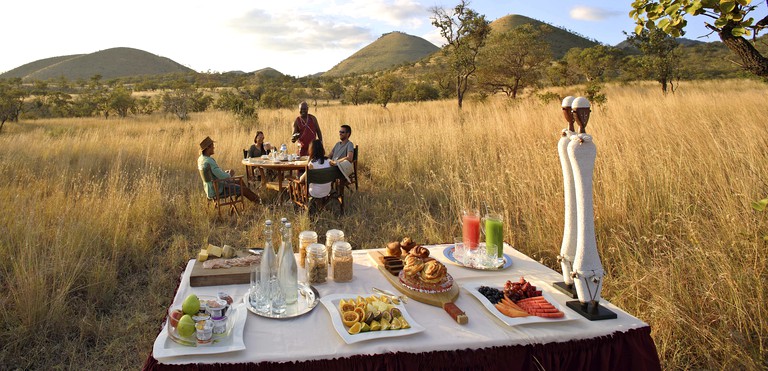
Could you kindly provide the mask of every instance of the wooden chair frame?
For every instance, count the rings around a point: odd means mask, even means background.
[[[238,204],[240,204],[242,210],[244,210],[244,198],[242,195],[242,191],[245,187],[243,176],[237,176],[224,179],[215,179],[209,166],[207,166],[202,170],[200,170],[200,175],[203,181],[211,181],[214,189],[214,198],[208,198],[209,204],[212,202],[214,204],[214,208],[217,209],[219,218],[221,218],[221,210],[223,207],[230,206],[229,213],[240,216],[240,210],[238,210]],[[223,196],[222,194],[223,190],[225,190],[227,186],[232,184],[238,185],[240,188],[240,194],[226,192]]]
[[[305,180],[302,181],[294,177],[288,178],[289,182],[289,192],[291,199],[296,205],[309,211],[312,204],[314,203],[318,205],[319,210],[323,210],[329,201],[335,199],[339,202],[341,215],[344,213],[344,186],[343,182],[347,180],[337,166],[332,166],[328,168],[318,169],[307,169]],[[321,198],[315,198],[309,194],[308,183],[327,183],[332,182],[332,189],[328,196]]]

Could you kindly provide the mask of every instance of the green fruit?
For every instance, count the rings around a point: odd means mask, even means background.
[[[195,323],[189,314],[185,314],[179,321],[177,327],[177,331],[180,336],[185,337],[190,336],[195,333]]]
[[[185,314],[192,315],[197,314],[200,308],[200,303],[198,298],[195,294],[191,294],[182,302],[182,310]]]

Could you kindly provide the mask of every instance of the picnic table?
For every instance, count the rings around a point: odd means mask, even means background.
[[[267,189],[272,189],[282,193],[288,186],[285,177],[286,173],[290,173],[294,171],[300,171],[306,169],[308,162],[308,158],[304,157],[293,161],[288,161],[259,158],[246,158],[241,161],[245,167],[247,180],[251,182],[256,180],[256,172],[258,170],[261,186]],[[273,170],[276,174],[276,181],[269,181],[267,170]]]
[[[173,356],[169,349],[180,346],[160,333],[144,366],[144,370],[168,370],[194,368],[288,369],[298,367],[329,369],[492,369],[515,370],[660,370],[660,364],[648,324],[604,300],[600,303],[616,313],[618,318],[612,320],[590,321],[580,317],[568,321],[509,326],[491,313],[467,288],[479,282],[499,287],[509,280],[516,281],[522,276],[567,310],[565,302],[571,299],[554,288],[550,283],[561,280],[562,276],[505,244],[504,252],[512,258],[512,265],[504,270],[490,271],[475,270],[456,265],[445,254],[451,245],[429,245],[430,255],[445,264],[457,285],[463,287],[455,303],[470,317],[466,325],[457,324],[443,309],[410,300],[404,305],[409,315],[425,330],[410,335],[382,338],[348,344],[342,338],[332,323],[330,311],[321,304],[305,315],[289,319],[269,319],[248,312],[242,333],[245,349],[228,353]],[[313,285],[321,297],[334,294],[371,295],[373,286],[398,293],[378,269],[370,250],[357,250],[353,252],[354,276],[351,282],[335,282],[330,279],[325,283]],[[236,300],[242,300],[249,290],[249,284],[200,287],[190,287],[189,278],[195,260],[191,260],[184,271],[173,302],[178,305],[190,293],[213,295],[221,291],[229,292]]]

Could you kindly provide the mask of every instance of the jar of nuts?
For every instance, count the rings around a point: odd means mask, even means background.
[[[331,263],[331,270],[334,281],[339,282],[347,282],[352,280],[353,274],[353,258],[351,253],[352,249],[351,245],[347,242],[343,241],[336,241],[333,246],[333,257]]]
[[[330,265],[333,252],[332,248],[334,243],[340,241],[345,241],[345,236],[343,231],[335,229],[331,229],[326,232],[326,238],[325,245],[328,252],[329,258],[328,262]]]
[[[323,244],[314,243],[307,246],[306,260],[305,264],[307,277],[307,282],[311,284],[314,283],[322,283],[326,282],[328,274],[328,263],[327,265],[328,257],[326,248]]]
[[[299,263],[301,268],[305,268],[305,264],[307,252],[307,248],[310,244],[317,243],[318,239],[318,235],[316,232],[307,230],[308,231],[302,231],[299,235],[299,252],[300,256],[299,259]]]

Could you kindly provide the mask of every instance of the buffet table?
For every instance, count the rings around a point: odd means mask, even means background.
[[[618,315],[617,319],[591,322],[580,317],[572,321],[508,326],[489,312],[478,299],[463,289],[455,303],[469,316],[469,323],[461,326],[440,308],[409,300],[405,306],[409,315],[426,330],[412,335],[371,340],[347,345],[332,326],[329,311],[321,304],[301,317],[280,320],[264,318],[248,312],[243,332],[244,350],[218,354],[168,356],[166,349],[172,340],[159,336],[144,366],[144,370],[211,369],[286,369],[300,367],[358,369],[419,369],[454,368],[521,370],[573,370],[578,369],[601,370],[649,370],[660,369],[659,359],[647,324],[605,301],[602,303]],[[498,287],[508,280],[515,281],[522,276],[552,297],[563,307],[568,298],[549,285],[562,278],[560,274],[536,262],[507,245],[504,252],[512,257],[512,267],[499,271],[478,271],[454,265],[442,254],[447,245],[429,245],[431,255],[445,264],[457,283],[484,282]],[[366,250],[354,251],[354,279],[346,283],[329,282],[314,285],[321,297],[332,294],[371,295],[373,286],[397,293],[380,272]],[[248,284],[190,288],[189,278],[194,263],[193,259],[186,267],[173,303],[180,303],[188,294],[213,295],[221,291],[229,292],[237,302],[248,292]]]

